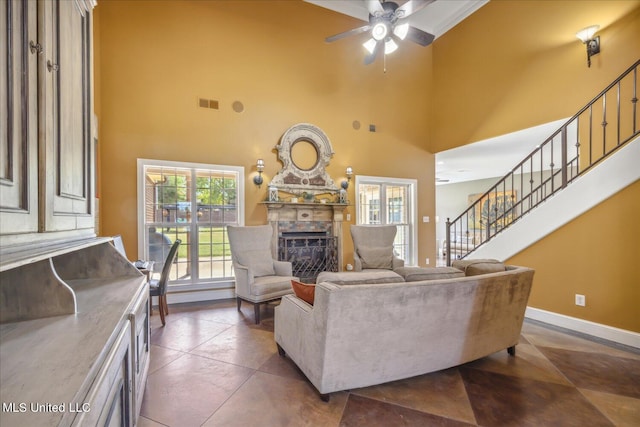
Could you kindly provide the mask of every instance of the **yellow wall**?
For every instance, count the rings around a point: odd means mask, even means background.
[[[490,2],[435,42],[433,46],[434,118],[431,151],[437,152],[571,116],[575,113],[636,61],[640,58],[640,1],[494,1]],[[578,30],[593,24],[600,24],[601,52],[592,57],[592,65],[588,69],[585,46],[574,36]]]
[[[636,182],[544,239],[508,260],[510,264],[530,266],[536,270],[532,292],[529,302],[530,306],[640,333],[640,279],[637,272],[640,235],[640,182]],[[574,305],[575,294],[586,295],[586,307]]]
[[[429,144],[429,93],[431,61],[430,49],[408,44],[386,59],[388,72],[384,74],[381,60],[370,66],[363,65],[364,54],[358,37],[327,44],[324,37],[361,25],[359,21],[301,1],[100,1],[95,10],[99,59],[98,93],[101,171],[100,181],[101,235],[122,234],[129,254],[136,254],[136,158],[245,166],[246,225],[266,224],[266,209],[257,202],[266,199],[266,184],[259,188],[252,184],[257,158],[265,159],[265,183],[282,167],[274,147],[284,132],[295,123],[308,122],[320,127],[330,138],[335,153],[327,172],[339,183],[347,166],[352,166],[355,174],[418,179],[418,214],[434,216],[434,156],[425,149]],[[432,223],[419,225],[419,259],[435,258],[435,230]],[[219,111],[198,108],[197,97],[219,100]],[[352,243],[350,237],[344,239],[345,263],[352,262]],[[240,115],[230,107],[238,99],[246,108]],[[354,119],[363,123],[359,131],[352,128]],[[375,124],[378,132],[370,133],[367,125]],[[353,185],[349,189],[349,200],[354,200]],[[343,234],[350,236],[347,223]]]
[[[123,234],[128,253],[136,253],[136,157],[244,166],[246,171],[246,224],[266,223],[266,211],[258,202],[265,197],[266,185],[258,190],[252,183],[256,158],[265,158],[267,182],[280,168],[274,148],[283,132],[297,122],[311,122],[326,131],[336,152],[328,172],[337,182],[343,178],[345,166],[352,165],[356,174],[418,179],[419,200],[418,215],[434,215],[434,152],[572,115],[640,56],[640,1],[492,1],[426,49],[406,42],[387,61],[388,72],[383,74],[381,62],[365,67],[359,39],[351,38],[326,45],[324,37],[358,26],[361,22],[300,1],[154,2],[104,0],[96,7],[97,51],[96,103],[99,117],[101,169],[100,188],[102,235]],[[640,234],[637,226],[639,191],[637,183],[508,261],[537,268],[531,306],[638,332],[638,281],[632,267]],[[587,69],[585,49],[575,37],[575,31],[592,24],[601,24],[602,51]],[[419,260],[435,257],[433,222],[419,225]],[[220,111],[198,109],[197,97],[220,100]],[[575,292],[587,295],[587,308],[577,308],[572,304]],[[242,100],[247,110],[239,115],[230,109],[233,101]],[[345,262],[351,262],[351,239],[345,238]],[[356,119],[364,126],[356,132],[350,125]],[[377,125],[377,133],[367,132],[369,122]]]
[[[436,152],[551,121],[571,116],[640,58],[640,1],[499,1],[493,0],[434,43],[433,54],[433,128],[431,150]],[[531,266],[537,270],[529,306],[624,329],[640,332],[640,280],[632,267],[639,253],[636,242],[640,239],[639,216],[640,184],[636,183],[527,249],[506,261],[511,264]],[[576,31],[593,24],[600,24],[601,53],[593,57],[591,69],[587,67],[585,48],[575,36]],[[586,295],[586,308],[574,304],[575,293]]]

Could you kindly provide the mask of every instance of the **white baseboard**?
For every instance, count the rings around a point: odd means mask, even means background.
[[[177,292],[167,293],[167,304],[173,304],[185,303],[226,299],[236,298],[234,289],[221,289],[219,290],[206,290],[183,292]],[[154,298],[154,307],[156,301]]]
[[[608,326],[564,315],[530,307],[526,307],[525,317],[534,320],[582,333],[607,340],[640,349],[640,334],[635,332]]]

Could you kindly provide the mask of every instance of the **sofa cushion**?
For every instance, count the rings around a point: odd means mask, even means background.
[[[403,277],[406,282],[410,282],[426,280],[448,279],[451,278],[464,277],[465,273],[459,269],[451,267],[438,267],[432,268],[410,267],[401,267],[394,269],[394,272]]]
[[[468,260],[464,259],[465,260],[457,260],[453,261],[452,266],[464,272],[466,276],[471,276],[506,271],[505,264],[498,260],[494,259],[472,259]]]
[[[393,246],[381,246],[379,247],[370,247],[358,248],[357,252],[362,262],[362,269],[393,269]]]
[[[237,255],[239,263],[250,268],[255,277],[275,275],[275,272],[273,264],[273,260],[270,250],[254,250],[238,253]]]
[[[375,270],[377,271],[355,272],[321,272],[316,279],[316,283],[329,282],[338,285],[378,284],[386,283],[401,283],[405,280],[398,274],[389,270]]]
[[[315,288],[315,284],[306,284],[295,280],[291,280],[291,285],[293,289],[295,295],[299,298],[312,305],[314,304]]]

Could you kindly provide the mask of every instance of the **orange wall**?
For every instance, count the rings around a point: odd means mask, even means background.
[[[573,115],[617,77],[640,58],[640,1],[499,1],[493,0],[434,43],[433,52],[433,127],[431,151],[437,152]],[[529,306],[624,329],[640,332],[640,292],[638,275],[632,268],[639,252],[640,184],[636,183],[507,261],[512,264],[531,266],[537,270]],[[591,69],[587,67],[585,48],[575,36],[576,31],[593,24],[600,24],[601,53],[593,57]],[[575,293],[586,295],[586,307],[574,306]]]
[[[624,71],[640,58],[640,1],[494,1],[484,6],[433,44],[434,78],[434,124],[431,151],[437,152],[567,117],[574,114]],[[588,69],[585,46],[574,36],[578,30],[593,24],[600,24],[601,52],[592,57],[592,65]]]
[[[326,131],[336,153],[327,171],[338,182],[349,164],[357,174],[418,179],[419,200],[418,215],[434,215],[434,157],[432,153],[571,115],[640,57],[640,1],[492,1],[427,48],[405,43],[387,61],[388,72],[383,74],[381,62],[364,67],[360,41],[352,38],[326,45],[324,37],[358,26],[361,22],[300,1],[158,1],[104,1],[98,3],[95,14],[100,68],[96,73],[96,110],[99,114],[101,172],[100,181],[102,235],[123,234],[128,253],[136,253],[136,157],[244,166],[246,171],[246,224],[266,223],[266,211],[258,202],[265,198],[266,185],[259,190],[251,183],[257,157],[265,158],[267,182],[280,168],[274,148],[283,132],[297,122],[311,122]],[[638,253],[638,183],[508,261],[537,268],[531,306],[639,332],[637,279],[630,256]],[[602,51],[587,69],[585,49],[575,37],[575,31],[594,23],[601,24]],[[419,225],[419,260],[435,257],[433,222]],[[220,111],[198,109],[197,97],[220,100]],[[572,303],[575,292],[587,295],[587,307],[577,309]],[[230,109],[233,101],[242,100],[247,110],[239,115]],[[352,248],[350,238],[345,239],[345,262],[351,262]],[[364,125],[357,131],[350,126],[355,119]],[[367,132],[369,122],[377,125],[377,133]]]
[[[425,149],[429,144],[429,99],[423,95],[429,92],[431,62],[430,49],[405,45],[386,60],[388,72],[384,74],[381,61],[365,67],[363,50],[357,37],[327,45],[324,37],[361,25],[359,21],[301,1],[100,1],[95,11],[100,69],[96,100],[100,103],[99,118],[101,173],[100,179],[101,235],[122,234],[129,254],[137,253],[136,214],[136,158],[245,166],[246,221],[248,225],[266,223],[266,209],[258,203],[266,198],[266,184],[258,189],[252,182],[257,158],[265,159],[265,183],[281,168],[274,147],[284,132],[295,123],[308,122],[320,127],[330,137],[335,154],[327,171],[337,183],[343,179],[346,166],[352,166],[355,174],[418,179],[418,214],[434,216],[434,156]],[[433,223],[419,225],[419,259],[435,258]],[[198,108],[197,97],[219,100],[219,111]],[[351,238],[345,238],[345,263],[353,262]],[[245,105],[245,112],[237,114],[230,107],[237,99]],[[352,128],[354,119],[363,123],[359,131]],[[375,124],[378,132],[370,133],[367,125]],[[354,201],[353,184],[349,190],[349,199]],[[343,231],[349,237],[348,223]]]
[[[534,284],[529,302],[530,306],[640,333],[640,280],[636,266],[638,262],[640,232],[640,182],[636,182],[536,244],[508,260],[512,264],[529,266],[536,269]],[[574,305],[575,294],[586,295],[586,307]]]

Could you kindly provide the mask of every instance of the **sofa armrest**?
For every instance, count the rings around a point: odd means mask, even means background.
[[[291,262],[283,261],[278,261],[274,260],[273,266],[274,264],[275,275],[280,276],[292,276],[292,266]]]
[[[326,308],[328,296],[326,290],[320,288],[328,284],[324,283],[316,286],[316,295],[313,307],[294,295],[287,295],[283,296],[279,305],[275,307],[274,332],[275,341],[286,353],[287,357],[293,360],[316,388],[320,390],[325,354],[326,332]]]
[[[395,255],[393,256],[392,265],[392,269],[394,270],[397,268],[403,267],[404,265],[404,260]]]

